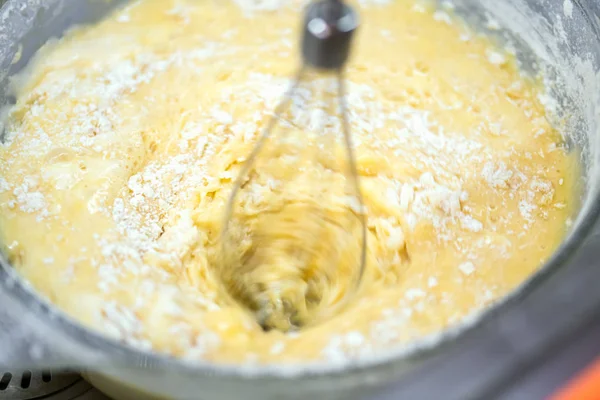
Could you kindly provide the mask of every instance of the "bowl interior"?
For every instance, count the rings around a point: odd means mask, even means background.
[[[530,0],[508,0],[500,2],[489,0],[454,0],[453,7],[456,13],[477,30],[494,37],[500,43],[513,49],[524,72],[533,75],[542,73],[547,81],[548,97],[553,100],[552,117],[562,133],[571,150],[579,153],[582,165],[580,210],[564,243],[555,256],[539,273],[537,278],[553,274],[557,270],[570,267],[565,258],[590,231],[591,221],[596,219],[599,205],[598,168],[599,164],[598,143],[599,122],[595,111],[600,104],[600,82],[597,72],[600,61],[600,41],[597,15],[600,15],[600,3],[593,1],[583,2]],[[10,78],[23,69],[41,46],[52,38],[57,38],[72,25],[93,23],[114,8],[127,2],[123,0],[104,1],[90,0],[33,0],[15,1],[9,0],[0,11],[0,110],[10,107],[16,101],[10,89]],[[53,322],[58,329],[94,348],[100,348],[111,361],[126,360],[135,365],[167,367],[173,361],[166,357],[144,354],[112,342],[88,331],[63,316]],[[422,351],[435,348],[446,340],[450,340],[467,327],[476,326],[480,320],[478,316],[462,326],[433,339],[428,338],[410,350],[399,349],[380,357],[365,361],[365,365],[386,364],[405,356],[415,359],[425,355]],[[20,283],[6,286],[6,263],[1,263],[5,274],[0,276],[0,284],[9,295],[20,297],[19,301],[35,303],[45,312],[52,313],[52,309]],[[515,299],[527,289],[534,278],[515,292]],[[323,367],[308,367],[304,372],[324,372]],[[268,375],[282,372],[266,369],[261,372]],[[2,133],[2,126],[0,118],[0,140]],[[228,374],[231,369],[223,368]],[[502,303],[496,307],[502,309]]]

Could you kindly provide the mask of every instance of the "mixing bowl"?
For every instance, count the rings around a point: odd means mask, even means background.
[[[530,366],[532,362],[575,332],[585,328],[586,323],[600,314],[600,292],[596,284],[600,279],[600,227],[595,229],[600,209],[600,193],[598,184],[600,111],[600,3],[592,0],[454,0],[455,12],[477,30],[486,33],[513,49],[524,71],[531,74],[543,72],[551,93],[553,113],[572,151],[580,154],[583,172],[580,181],[581,201],[579,211],[563,244],[546,264],[511,295],[484,312],[441,334],[426,338],[408,347],[394,349],[348,366],[305,365],[301,368],[285,367],[218,365],[207,363],[187,363],[163,355],[144,352],[114,341],[87,329],[38,296],[14,271],[3,258],[0,263],[0,365],[15,369],[28,367],[73,368],[84,371],[89,380],[115,398],[239,399],[363,399],[367,398],[446,399],[492,399]],[[93,22],[124,2],[100,0],[8,0],[0,3],[0,107],[14,103],[8,88],[8,79],[23,68],[38,48],[73,25]]]

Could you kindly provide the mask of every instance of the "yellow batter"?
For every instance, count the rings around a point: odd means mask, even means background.
[[[224,207],[239,169],[284,90],[297,63],[298,2],[290,1],[140,0],[94,26],[76,30],[45,48],[15,85],[18,101],[6,120],[7,140],[0,148],[0,231],[12,263],[44,296],[78,320],[128,344],[188,358],[230,362],[287,362],[323,359],[333,363],[372,354],[452,325],[514,289],[549,257],[563,238],[575,201],[576,159],[563,148],[559,134],[547,123],[538,86],[522,78],[508,55],[454,23],[444,11],[429,11],[409,1],[359,1],[362,24],[347,75],[351,124],[368,217],[368,254],[365,280],[356,298],[335,316],[295,333],[264,332],[250,313],[224,297],[216,261]],[[293,111],[289,117],[293,124],[311,130],[311,119]],[[278,184],[266,181],[256,187],[258,204]],[[338,182],[341,175],[334,170],[323,178],[324,183]],[[306,105],[316,101],[307,90]]]

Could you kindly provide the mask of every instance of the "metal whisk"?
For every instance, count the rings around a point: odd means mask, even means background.
[[[341,0],[322,0],[311,3],[306,9],[301,46],[303,62],[289,90],[274,112],[252,151],[242,165],[227,205],[222,235],[222,251],[219,272],[228,293],[254,314],[258,322],[265,330],[276,329],[287,331],[301,328],[331,316],[346,304],[358,288],[362,278],[366,259],[366,221],[349,124],[345,96],[344,67],[348,59],[353,35],[359,24],[356,12]],[[309,112],[306,103],[315,106]]]

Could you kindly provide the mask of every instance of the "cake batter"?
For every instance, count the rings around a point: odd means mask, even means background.
[[[60,40],[45,46],[27,70],[13,83],[18,103],[7,112],[4,143],[0,148],[0,233],[12,265],[46,298],[80,322],[128,344],[193,360],[273,363],[324,360],[335,364],[379,352],[451,326],[510,292],[548,260],[563,238],[575,205],[576,156],[567,152],[559,135],[546,120],[541,86],[521,76],[510,56],[462,27],[443,10],[433,11],[409,1],[358,1],[362,22],[347,73],[349,113],[368,218],[368,254],[364,282],[352,302],[330,318],[295,332],[264,331],[249,313],[223,296],[216,261],[224,208],[237,172],[289,83],[288,79],[296,64],[300,3],[295,1],[138,0],[95,25],[72,30]],[[292,123],[311,129],[305,115],[291,113]],[[256,188],[260,202],[272,188],[268,182]],[[309,89],[304,97],[308,107],[316,101]]]

